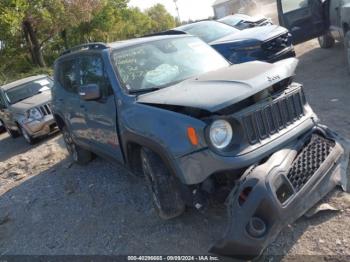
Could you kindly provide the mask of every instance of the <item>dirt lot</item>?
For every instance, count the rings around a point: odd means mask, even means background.
[[[209,208],[204,214],[190,209],[183,217],[165,222],[159,219],[152,208],[143,179],[132,175],[122,167],[112,165],[104,160],[98,158],[86,167],[72,165],[67,155],[60,135],[54,135],[32,147],[27,146],[22,138],[13,140],[3,133],[0,137],[0,255],[23,254],[47,255],[82,254],[204,254],[215,240],[219,237],[225,226],[225,212],[224,207]],[[297,47],[297,52],[301,61],[297,73],[297,80],[304,83],[308,99],[322,121],[344,136],[350,139],[350,89],[343,50],[339,44],[332,50],[321,50],[315,40]],[[279,237],[268,249],[266,253],[272,255],[279,255],[283,257],[272,257],[269,261],[290,258],[296,255],[350,255],[350,196],[344,193],[334,192],[328,198],[328,202],[341,211],[330,213],[322,213],[310,219],[302,218],[282,232]],[[346,257],[338,257],[340,261]]]

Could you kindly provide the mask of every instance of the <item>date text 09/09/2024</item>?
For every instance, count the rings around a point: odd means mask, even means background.
[[[127,259],[129,261],[220,261],[219,257],[215,256],[210,256],[205,255],[201,256],[128,256]]]

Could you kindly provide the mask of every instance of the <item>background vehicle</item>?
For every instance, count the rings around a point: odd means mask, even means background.
[[[53,131],[56,125],[53,118],[50,105],[51,97],[51,88],[53,83],[51,79],[44,75],[40,75],[27,78],[10,83],[0,87],[0,119],[10,136],[14,138],[22,135],[29,144],[33,143],[36,138],[48,134]]]
[[[233,27],[217,21],[202,21],[200,22],[194,23],[178,27],[171,30],[155,34],[155,35],[178,34],[188,34],[196,36],[200,38],[214,48],[227,59],[231,62],[236,64],[255,60],[273,62],[283,59],[296,56],[292,44],[291,36],[285,28],[279,26],[273,25],[261,27],[257,27],[243,30],[239,30]]]
[[[250,16],[242,14],[235,14],[233,15],[229,15],[218,20],[216,21],[224,23],[231,26],[232,26],[237,29],[242,30],[255,27],[261,26],[272,25],[272,20],[267,18],[263,16]]]
[[[178,36],[149,37],[108,44],[94,43],[80,46],[68,51],[55,62],[55,75],[53,91],[53,109],[55,118],[64,138],[68,150],[76,162],[86,164],[91,160],[92,152],[126,165],[137,174],[142,172],[148,183],[155,209],[161,218],[168,219],[181,215],[187,205],[201,209],[208,197],[224,191],[227,196],[230,210],[227,234],[212,250],[217,253],[233,255],[246,254],[256,257],[273,240],[285,225],[292,222],[303,214],[333,188],[345,180],[339,179],[341,165],[347,165],[349,151],[341,145],[339,137],[326,127],[319,125],[318,119],[307,102],[301,85],[292,81],[298,60],[291,58],[271,64],[257,61],[236,65],[231,64],[196,36]]]
[[[335,41],[339,41],[344,42],[346,56],[348,63],[350,73],[350,0],[328,0],[324,1],[318,0],[311,0],[307,1],[301,0],[277,0],[279,19],[281,25],[289,29],[293,36],[293,42],[297,44],[318,37],[319,44],[323,48],[330,48],[334,45]]]

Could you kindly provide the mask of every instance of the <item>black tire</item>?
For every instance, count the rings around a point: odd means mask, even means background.
[[[350,75],[350,31],[348,31],[345,35],[344,43],[345,47],[345,53],[348,66],[348,72]]]
[[[18,131],[13,130],[9,128],[5,125],[4,125],[6,130],[10,137],[14,139],[20,136],[20,132]]]
[[[74,162],[75,162],[80,165],[85,165],[89,163],[92,159],[92,154],[90,151],[83,149],[77,145],[75,143],[73,140],[71,135],[66,126],[62,128],[62,133],[65,144],[69,153],[72,157]]]
[[[6,132],[6,129],[3,122],[2,121],[1,119],[0,122],[0,134]]]
[[[146,148],[142,148],[141,153],[142,169],[151,192],[154,207],[160,218],[167,220],[180,216],[185,210],[185,203],[182,197],[180,187],[180,182],[176,177],[172,175],[170,171],[159,156],[152,151]]]
[[[35,139],[31,136],[30,135],[25,129],[25,127],[24,129],[21,125],[20,129],[22,134],[24,138],[28,144],[33,145],[35,143]]]
[[[322,36],[318,37],[318,40],[320,47],[325,49],[332,48],[334,46],[335,42],[334,38],[328,33],[327,33]]]

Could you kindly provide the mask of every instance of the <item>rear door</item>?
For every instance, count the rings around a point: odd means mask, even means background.
[[[89,137],[92,146],[94,150],[109,157],[122,161],[123,159],[119,143],[116,124],[117,114],[114,93],[109,78],[105,69],[103,60],[101,54],[91,53],[80,57],[79,65],[80,77],[80,85],[83,86],[91,84],[95,84],[99,86],[102,94],[100,99],[95,101],[86,101],[80,98],[80,106],[84,113],[84,118],[86,126],[86,133]]]
[[[277,0],[277,5],[280,25],[281,25],[289,29],[293,36],[293,43],[296,44],[307,41],[314,38],[322,35],[326,32],[327,28],[327,22],[325,9],[327,5],[326,5],[320,0]]]

